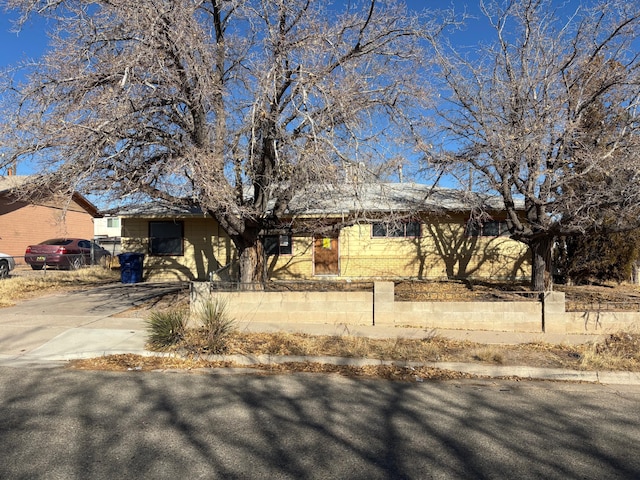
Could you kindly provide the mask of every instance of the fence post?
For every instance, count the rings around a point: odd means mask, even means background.
[[[394,282],[374,282],[373,311],[373,325],[393,325],[395,320],[394,295]]]
[[[565,314],[566,310],[565,303],[565,292],[548,291],[543,293],[542,302],[542,331],[546,333],[566,333],[566,318]]]

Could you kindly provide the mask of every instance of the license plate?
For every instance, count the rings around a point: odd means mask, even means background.
[[[44,256],[38,256],[37,258],[36,256],[36,261],[40,262],[44,262],[46,259],[46,257]]]

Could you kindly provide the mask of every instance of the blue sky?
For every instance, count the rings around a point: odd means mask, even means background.
[[[30,20],[19,33],[14,32],[12,22],[17,16],[0,11],[0,69],[3,70],[23,60],[36,59],[43,53],[47,45],[46,25],[43,20]],[[478,18],[468,19],[467,24],[463,29],[456,32],[454,39],[460,46],[471,46],[482,40],[487,31],[486,20],[482,19],[479,10],[479,1],[459,0],[453,0],[449,2],[438,0],[406,0],[408,7],[415,10],[447,8],[453,6],[458,13],[466,12]],[[18,174],[24,174],[29,173],[29,165],[21,164],[18,168]],[[580,0],[568,0],[572,7],[580,4]]]
[[[4,68],[26,58],[37,58],[43,51],[47,43],[47,38],[43,27],[45,23],[37,23],[31,22],[25,26],[19,34],[11,31],[13,27],[11,21],[16,16],[3,13],[0,16],[0,45],[2,45],[0,52],[0,68]]]
[[[19,33],[12,32],[13,26],[11,22],[16,16],[1,12],[0,17],[0,55],[0,69],[10,66],[21,60],[39,57],[47,46],[47,37],[45,31],[45,24],[40,20],[28,22]],[[412,9],[420,10],[425,8],[434,9],[453,4],[456,10],[462,11],[466,8],[469,12],[478,14],[478,2],[461,1],[457,0],[448,3],[436,0],[407,0],[407,5]],[[464,44],[471,44],[482,38],[483,29],[479,21],[470,21],[470,25],[457,35]]]

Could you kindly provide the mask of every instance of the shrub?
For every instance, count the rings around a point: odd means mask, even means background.
[[[184,309],[171,309],[163,311],[152,311],[149,316],[146,322],[149,330],[149,343],[153,348],[160,349],[168,348],[182,340],[184,336],[186,323],[188,316],[188,311]]]
[[[589,369],[626,370],[635,370],[640,360],[640,333],[634,329],[634,331],[612,333],[606,336],[603,340],[592,345],[585,351],[581,358],[581,363],[584,368]]]
[[[229,340],[235,330],[235,323],[233,319],[229,317],[226,302],[216,298],[214,298],[201,305],[198,313],[198,317],[202,324],[203,335],[206,347],[210,353],[218,354],[225,353],[228,349]]]
[[[498,364],[503,364],[504,358],[502,353],[499,349],[488,347],[483,349],[477,350],[473,356],[474,359],[484,362],[488,362]]]

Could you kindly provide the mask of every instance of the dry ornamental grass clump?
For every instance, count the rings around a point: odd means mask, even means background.
[[[146,321],[149,335],[149,345],[152,349],[161,351],[179,343],[184,339],[186,331],[186,325],[188,318],[188,310],[178,308],[160,311],[152,311]]]

